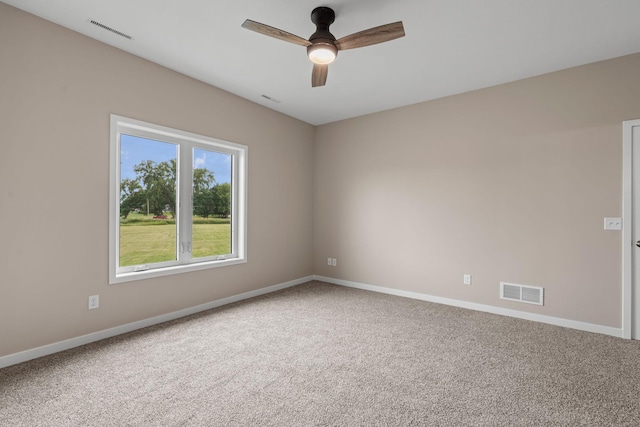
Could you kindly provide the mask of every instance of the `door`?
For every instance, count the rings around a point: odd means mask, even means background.
[[[623,241],[623,334],[624,338],[640,339],[640,120],[623,121]]]
[[[640,123],[632,127],[632,154],[633,164],[632,175],[633,203],[632,207],[633,211],[631,225],[633,238],[633,262],[632,307],[631,311],[632,317],[632,339],[640,339]]]

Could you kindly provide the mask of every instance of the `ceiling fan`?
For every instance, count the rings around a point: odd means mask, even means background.
[[[310,36],[309,40],[270,26],[247,19],[243,22],[242,27],[268,36],[306,47],[308,57],[314,64],[312,74],[312,87],[324,86],[326,82],[328,73],[328,65],[336,59],[338,51],[368,46],[396,39],[405,36],[404,28],[401,21],[388,24],[368,29],[337,39],[329,31],[329,26],[335,21],[335,12],[329,7],[316,7],[311,14],[311,20],[316,26],[316,31]]]

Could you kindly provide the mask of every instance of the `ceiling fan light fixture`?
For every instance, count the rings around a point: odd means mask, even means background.
[[[307,53],[309,58],[314,64],[325,65],[332,63],[336,59],[338,50],[335,45],[331,43],[321,42],[317,42],[307,47]]]
[[[339,51],[374,45],[396,39],[405,36],[404,28],[401,21],[375,27],[360,31],[344,37],[337,39],[331,34],[329,27],[335,20],[335,13],[330,7],[316,7],[311,14],[311,20],[316,26],[316,31],[310,36],[308,40],[282,30],[248,19],[242,24],[243,28],[290,43],[306,47],[308,57],[314,64],[312,72],[312,87],[324,86],[327,78],[329,65],[335,60]]]

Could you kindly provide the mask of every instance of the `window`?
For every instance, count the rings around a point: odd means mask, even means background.
[[[247,147],[241,145],[118,116],[111,115],[110,253],[110,283],[115,283],[246,262],[246,175]]]

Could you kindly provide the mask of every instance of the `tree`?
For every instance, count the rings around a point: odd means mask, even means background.
[[[220,184],[216,184],[212,189],[215,206],[214,214],[221,216],[226,217],[231,214],[231,183],[222,183]]]
[[[212,191],[211,190],[211,184],[215,182],[214,173],[205,168],[195,168],[193,174],[193,212],[195,215],[199,215],[205,218],[214,213],[215,204]]]
[[[165,210],[169,210],[173,218],[175,218],[176,206],[176,159],[171,160],[159,163],[149,160],[143,161],[133,167],[136,176],[134,179],[126,178],[121,180],[120,187],[120,216],[126,219],[129,213],[133,210],[137,208],[145,209],[148,204],[149,211],[156,215],[163,215]]]
[[[149,209],[154,215],[163,215],[166,206],[174,219],[175,218],[176,206],[176,159],[171,160],[159,163],[149,160],[144,161],[133,167],[136,174],[136,179],[145,190]]]
[[[205,168],[195,168],[193,172],[193,184],[194,192],[196,192],[208,189],[212,183],[215,183],[214,173]]]
[[[151,160],[144,161],[134,166],[135,178],[121,180],[120,216],[125,219],[132,210],[139,208],[144,210],[148,204],[149,211],[155,215],[163,215],[167,208],[175,219],[176,205],[176,160],[172,159],[168,161],[157,163]],[[216,184],[214,173],[205,168],[194,168],[193,173],[193,214],[206,218],[211,215],[228,216],[231,212],[231,183]]]
[[[141,208],[145,205],[147,198],[146,192],[140,185],[137,179],[125,179],[121,181],[120,216],[126,219],[129,213],[137,208]]]

